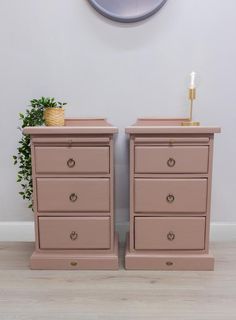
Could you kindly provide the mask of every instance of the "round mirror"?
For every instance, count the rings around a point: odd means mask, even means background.
[[[165,4],[167,0],[88,0],[93,7],[100,13],[106,17],[113,20],[120,22],[136,22],[147,18],[155,13]]]

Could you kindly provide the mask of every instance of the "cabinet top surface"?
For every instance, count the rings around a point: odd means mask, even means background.
[[[147,118],[139,118],[133,125],[126,128],[126,133],[133,134],[160,134],[167,134],[171,133],[176,134],[209,134],[220,133],[221,131],[220,127],[214,126],[182,126],[181,123],[189,119],[174,119],[170,118],[170,119]]]
[[[113,126],[104,118],[66,118],[64,126],[53,127],[44,126],[26,127],[23,129],[23,133],[26,134],[38,135],[49,134],[113,134],[118,132],[118,128]]]

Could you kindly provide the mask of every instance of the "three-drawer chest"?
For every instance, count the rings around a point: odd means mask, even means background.
[[[65,127],[28,127],[24,129],[24,134],[30,134],[31,138],[32,168],[35,222],[36,247],[30,263],[32,269],[118,269],[118,237],[114,230],[114,159],[113,155],[114,149],[114,135],[119,130],[112,126],[104,119],[65,119]]]
[[[212,172],[214,134],[221,132],[219,127],[181,127],[181,119],[160,120],[156,119],[138,119],[134,125],[125,129],[130,138],[130,229],[127,239],[125,258],[126,269],[183,270],[212,270],[214,266],[214,259],[209,250],[209,238]]]

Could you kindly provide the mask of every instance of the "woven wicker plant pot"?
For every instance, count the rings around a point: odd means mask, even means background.
[[[64,109],[62,108],[46,108],[44,111],[44,117],[46,126],[64,126]]]

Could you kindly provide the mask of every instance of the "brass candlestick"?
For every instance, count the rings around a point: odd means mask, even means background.
[[[200,124],[200,122],[196,121],[194,121],[192,120],[193,116],[193,103],[196,98],[196,88],[189,88],[189,92],[190,108],[190,115],[189,120],[182,122],[182,126],[199,126]]]

